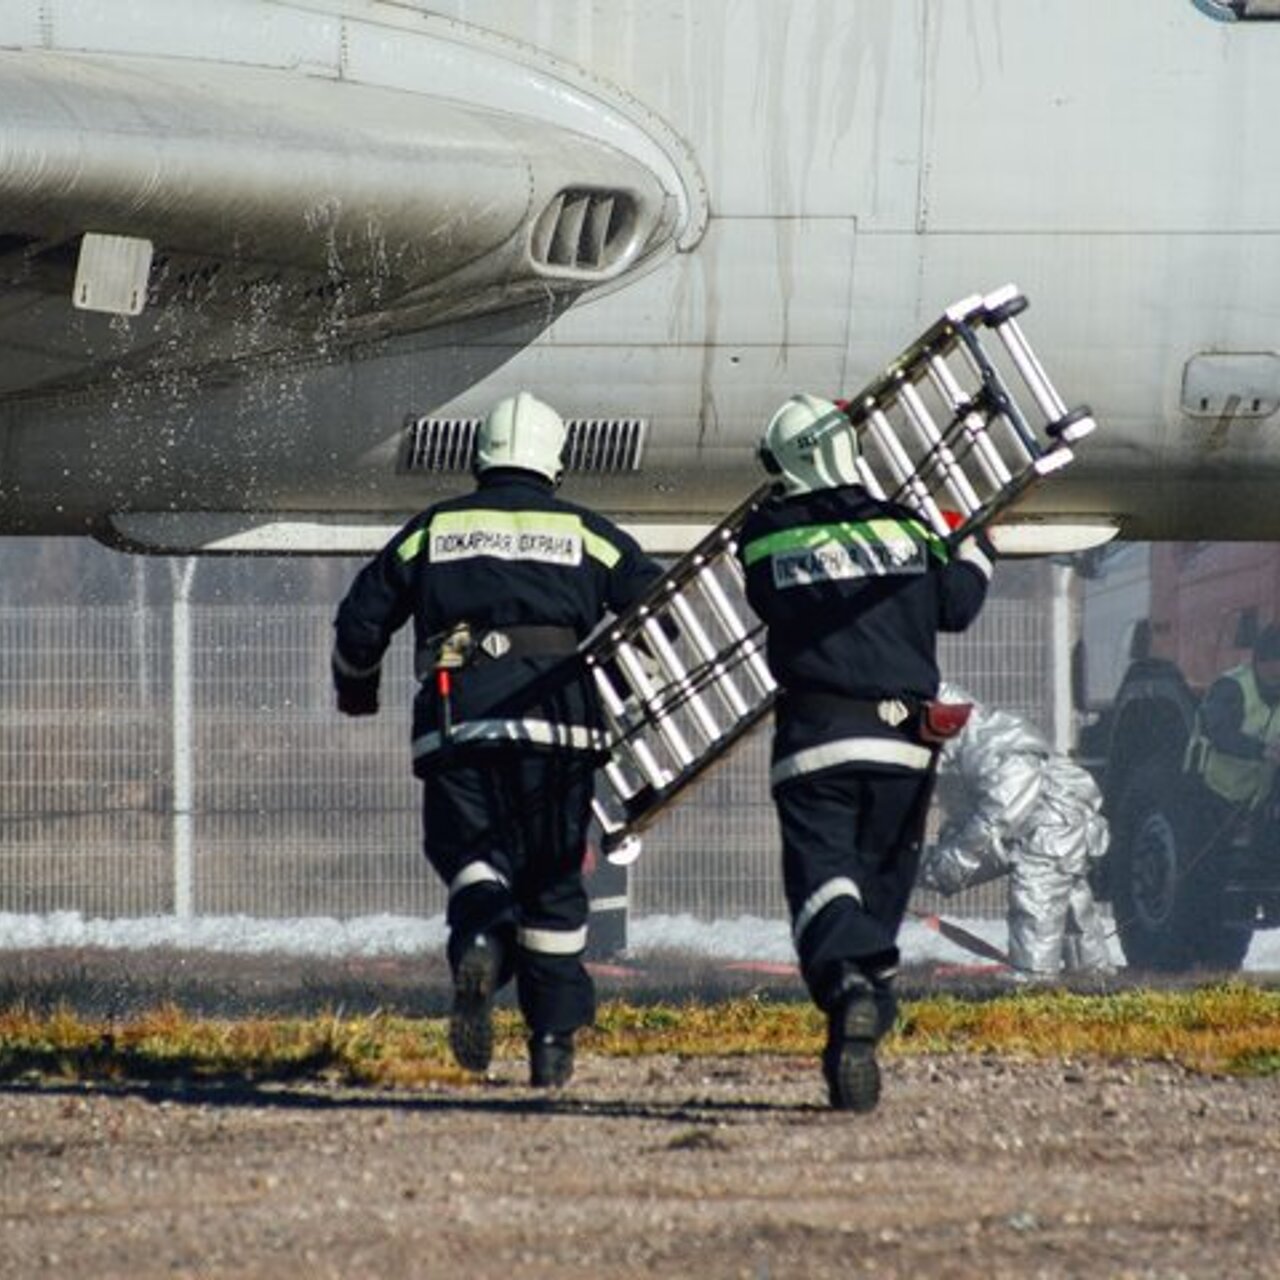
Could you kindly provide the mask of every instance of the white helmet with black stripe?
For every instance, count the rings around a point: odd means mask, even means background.
[[[500,400],[485,418],[477,434],[474,467],[477,474],[495,467],[512,467],[533,471],[556,483],[560,481],[563,470],[563,456],[566,440],[566,426],[558,412],[529,393],[521,390],[517,395]]]
[[[762,464],[769,473],[779,476],[787,493],[798,494],[860,482],[857,468],[858,446],[856,434],[845,413],[831,401],[806,394],[796,394],[777,410],[766,427],[758,450]]]

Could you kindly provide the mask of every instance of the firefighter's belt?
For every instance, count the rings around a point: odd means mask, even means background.
[[[482,662],[513,658],[564,657],[576,651],[579,643],[577,634],[572,628],[546,625],[520,625],[497,628],[477,629],[466,623],[459,623],[420,656],[417,668],[420,679],[426,679],[430,672],[442,666],[455,669]]]
[[[883,733],[887,730],[929,745],[936,745],[953,737],[962,730],[972,712],[972,704],[944,702],[901,695],[876,699],[858,698],[826,691],[787,691],[779,701],[779,710],[803,720],[837,720],[843,725]]]

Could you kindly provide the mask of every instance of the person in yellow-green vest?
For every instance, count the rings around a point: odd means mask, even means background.
[[[1258,809],[1270,794],[1280,756],[1280,627],[1273,624],[1263,629],[1254,640],[1251,661],[1225,672],[1210,687],[1198,711],[1187,753],[1187,769],[1202,782],[1219,813],[1217,825],[1223,826]]]

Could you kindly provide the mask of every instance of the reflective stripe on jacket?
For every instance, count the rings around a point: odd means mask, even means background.
[[[474,492],[438,503],[408,522],[375,559],[357,575],[336,617],[334,681],[377,684],[382,659],[395,631],[412,619],[417,655],[437,652],[440,637],[465,622],[477,637],[502,629],[555,628],[582,639],[610,612],[619,612],[636,602],[661,575],[661,569],[627,533],[599,514],[560,498],[550,483],[525,470],[494,468],[483,474]],[[466,664],[452,674],[451,740],[458,744],[498,743],[557,750],[598,750],[600,718],[595,693],[580,661],[572,654],[513,654]],[[420,772],[432,766],[442,747],[439,697],[428,662],[415,702],[413,737],[415,767]]]
[[[972,539],[953,552],[906,507],[874,498],[862,486],[843,486],[805,494],[769,498],[748,517],[741,534],[739,557],[745,571],[748,602],[768,627],[767,661],[782,691],[776,710],[771,781],[775,787],[812,773],[851,766],[896,772],[920,772],[932,766],[934,751],[920,741],[909,709],[934,696],[939,680],[936,651],[938,633],[963,631],[979,614],[993,569],[987,551]]]

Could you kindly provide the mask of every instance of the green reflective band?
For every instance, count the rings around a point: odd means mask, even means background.
[[[582,530],[585,548],[589,556],[601,563],[607,568],[613,568],[621,558],[621,552],[606,539],[583,525]]]
[[[612,569],[622,555],[608,540],[590,530],[578,515],[569,512],[472,509],[437,513],[426,529],[409,536],[398,550],[401,558],[407,561],[421,552],[425,540],[432,564],[481,556],[573,566],[581,563],[584,554]]]
[[[399,546],[396,553],[400,560],[406,563],[414,559],[421,551],[425,538],[425,530],[419,529],[408,536]]]
[[[868,545],[885,545],[906,536],[923,545],[945,563],[949,559],[946,543],[923,525],[913,520],[874,519],[869,521],[809,525],[776,531],[747,544],[743,550],[744,563],[748,566],[777,553],[801,551],[832,543],[844,546]]]

